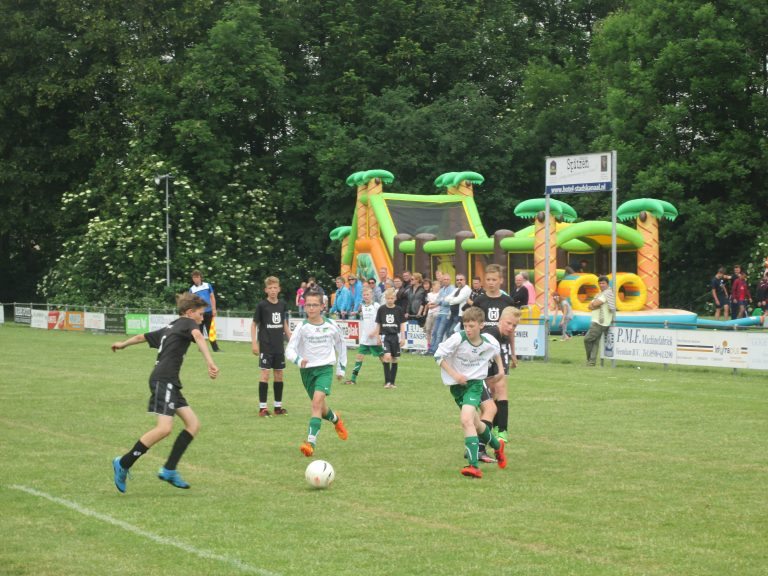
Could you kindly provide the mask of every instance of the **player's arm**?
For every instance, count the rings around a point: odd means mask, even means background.
[[[283,327],[285,336],[290,340],[292,333],[290,328],[290,324],[286,318],[284,321]]]
[[[254,355],[260,355],[260,349],[258,341],[258,327],[255,320],[252,320],[251,329],[250,328],[251,335],[252,351]]]
[[[713,299],[714,300],[716,304],[720,305],[719,298],[718,300],[716,289],[713,287],[711,291]]]
[[[198,328],[191,330],[191,334],[203,356],[205,359],[207,366],[208,374],[211,379],[215,379],[218,375],[219,369],[214,362],[207,345],[207,341]]]
[[[447,372],[456,383],[459,384],[465,385],[467,381],[466,376],[458,372],[448,360],[447,358],[442,358],[438,364],[441,368]]]
[[[333,343],[337,360],[336,372],[338,380],[342,380],[344,377],[346,369],[346,347],[341,330],[337,324],[336,329],[333,334]]]
[[[137,334],[126,340],[118,342],[113,343],[111,346],[112,351],[115,352],[118,350],[121,350],[129,346],[142,343],[146,341],[145,334]]]

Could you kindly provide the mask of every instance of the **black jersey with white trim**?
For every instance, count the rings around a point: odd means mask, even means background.
[[[194,340],[192,333],[193,329],[198,329],[198,325],[191,318],[180,317],[162,329],[144,334],[146,340],[151,348],[159,349],[154,369],[150,377],[152,381],[158,380],[167,383],[172,383],[181,388],[179,373],[188,347]]]

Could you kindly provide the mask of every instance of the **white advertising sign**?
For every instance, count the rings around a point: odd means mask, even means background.
[[[84,323],[85,329],[94,330],[105,331],[105,315],[102,313],[88,312],[86,311],[84,315]]]
[[[4,306],[0,305],[0,324],[5,323],[4,312]]]
[[[251,342],[251,330],[252,318],[232,317],[227,317],[217,316],[215,321],[217,338],[223,340],[247,342]]]
[[[607,359],[670,364],[676,363],[676,343],[677,331],[673,330],[621,327],[615,327],[610,329],[605,339],[604,350],[604,357]]]
[[[406,323],[406,343],[404,348],[409,350],[426,351],[427,349],[427,338],[424,329],[416,323]]]
[[[609,192],[613,190],[612,175],[612,154],[608,152],[570,156],[552,157],[546,158],[546,193],[554,195],[561,194],[572,194],[594,192]]]
[[[174,314],[149,314],[149,333],[163,328],[175,320],[179,316]]]
[[[749,333],[749,346],[747,362],[747,368],[754,369],[768,370],[768,333]]]
[[[30,326],[33,328],[48,329],[48,310],[43,310],[31,309],[31,321]]]
[[[677,340],[677,355],[678,363],[688,365],[736,368],[747,368],[747,363],[749,334],[745,333],[717,331],[713,332],[707,332],[695,330],[685,331],[679,330]]]
[[[519,324],[516,329],[515,334],[515,355],[520,356],[545,356],[545,330],[543,325],[535,325]]]

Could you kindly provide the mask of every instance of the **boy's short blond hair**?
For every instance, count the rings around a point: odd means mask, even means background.
[[[494,273],[500,275],[498,276],[502,276],[503,271],[502,266],[501,266],[497,264],[491,264],[485,267],[485,275],[491,274]]]
[[[473,306],[466,309],[463,314],[462,318],[462,322],[477,322],[483,324],[485,320],[485,316],[484,312],[480,307]]]
[[[278,278],[274,276],[270,276],[266,278],[264,282],[265,288],[271,285],[277,284],[279,286],[280,282]]]
[[[511,316],[518,318],[520,318],[522,314],[521,310],[513,306],[507,306],[502,310],[500,318],[505,318]]]
[[[369,286],[365,286],[362,290],[362,294],[369,293],[373,293],[373,289]]]
[[[385,298],[391,296],[396,297],[396,290],[393,288],[389,288],[385,290],[384,294]]]

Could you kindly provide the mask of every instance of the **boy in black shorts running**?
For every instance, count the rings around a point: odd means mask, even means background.
[[[206,340],[199,329],[207,303],[199,297],[187,292],[178,298],[177,304],[180,317],[164,328],[150,333],[136,335],[122,342],[116,342],[111,345],[113,352],[146,341],[150,347],[159,349],[154,369],[149,379],[150,397],[148,411],[157,414],[156,426],[141,436],[132,449],[124,455],[113,459],[114,482],[118,490],[124,494],[129,470],[140,456],[147,452],[149,448],[172,433],[174,414],[182,419],[185,427],[176,439],[166,463],[158,472],[158,478],[168,482],[178,488],[187,489],[191,486],[183,480],[176,470],[178,462],[199,430],[199,420],[181,392],[182,385],[179,378],[180,369],[190,343],[194,341],[205,358],[209,377],[214,380],[219,372],[208,349]]]
[[[273,371],[274,415],[287,415],[286,409],[282,407],[283,383],[283,371],[285,367],[284,339],[290,339],[291,333],[288,320],[288,311],[287,304],[279,299],[280,285],[278,278],[271,276],[265,280],[265,291],[268,297],[257,304],[251,327],[252,352],[259,357],[260,374],[259,389],[259,416],[267,418],[271,415],[267,406],[269,374],[269,369]]]
[[[385,291],[385,305],[378,308],[376,319],[376,327],[371,334],[372,338],[379,337],[384,351],[382,359],[384,364],[385,380],[384,387],[389,389],[396,388],[396,379],[401,347],[405,345],[405,316],[402,308],[395,305],[396,299],[396,291],[391,288]]]

